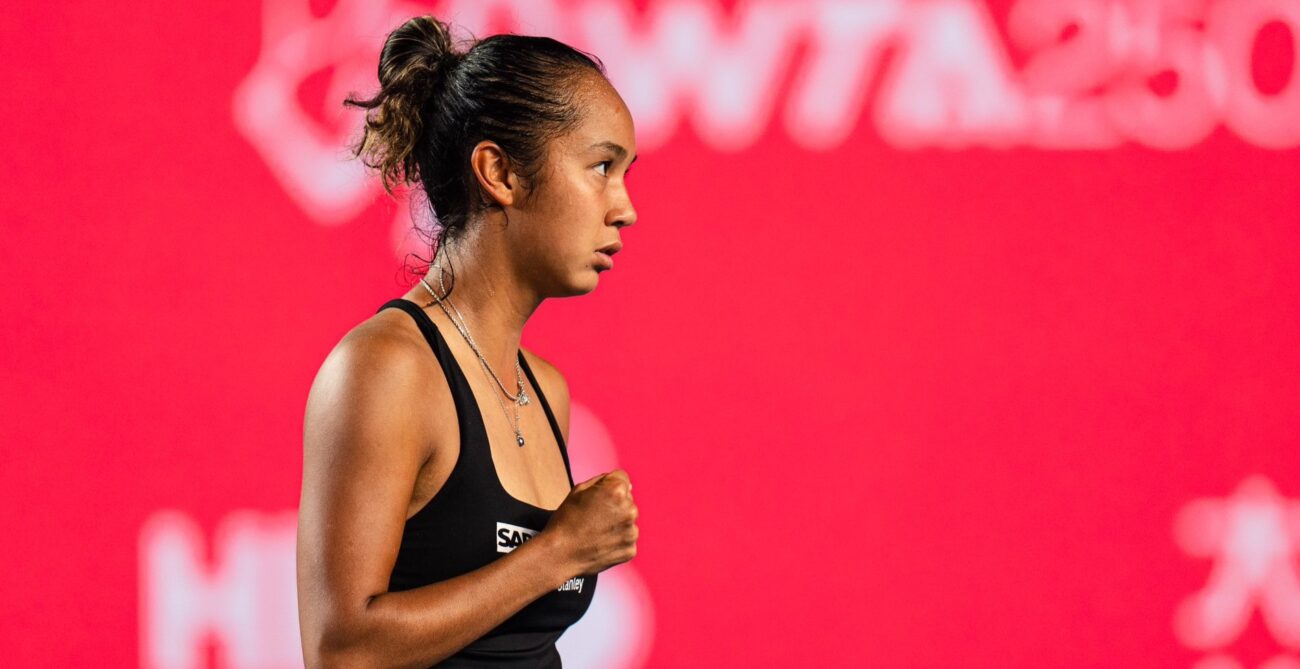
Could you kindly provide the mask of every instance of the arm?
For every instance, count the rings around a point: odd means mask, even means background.
[[[309,669],[329,667],[426,667],[452,655],[576,573],[559,538],[542,533],[512,552],[473,572],[409,591],[386,593],[417,475],[428,454],[425,437],[441,422],[454,420],[452,399],[440,372],[431,373],[426,350],[389,335],[367,335],[359,329],[345,337],[322,366],[310,392],[305,416],[303,485],[299,513],[297,567],[299,613],[305,661]]]

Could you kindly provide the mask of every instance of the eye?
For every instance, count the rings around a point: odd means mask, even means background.
[[[613,161],[612,160],[608,160],[602,162],[597,165],[597,167],[602,167],[603,165],[606,169],[602,171],[602,175],[608,175],[608,166],[612,165]]]

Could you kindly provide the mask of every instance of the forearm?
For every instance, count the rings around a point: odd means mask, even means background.
[[[410,590],[381,594],[372,598],[363,612],[355,616],[333,650],[323,649],[321,667],[352,666],[422,669],[445,659],[487,633],[531,602],[561,586],[571,575],[573,568],[556,559],[561,553],[552,536],[543,532],[505,556],[483,567],[457,577]]]

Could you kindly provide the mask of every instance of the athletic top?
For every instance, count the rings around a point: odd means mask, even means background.
[[[460,454],[448,479],[431,500],[405,523],[399,551],[389,582],[389,592],[412,589],[467,573],[497,560],[540,532],[554,512],[519,500],[507,493],[497,476],[483,420],[471,388],[433,321],[412,301],[400,298],[388,301],[380,309],[399,308],[411,315],[430,345],[448,381],[456,409],[460,434]],[[595,575],[573,577],[561,587],[538,598],[486,634],[436,666],[442,668],[501,667],[547,669],[563,667],[555,643],[565,630],[583,616],[592,601],[597,579]],[[539,384],[520,350],[519,360],[549,421],[568,474],[571,488],[574,484],[566,447],[560,429]],[[549,447],[543,442],[528,448]]]

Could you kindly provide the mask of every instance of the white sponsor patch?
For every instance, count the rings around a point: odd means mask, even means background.
[[[501,522],[496,523],[496,543],[497,551],[501,553],[509,553],[536,535],[537,531],[532,529]]]

